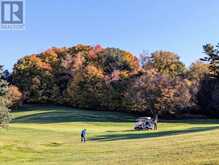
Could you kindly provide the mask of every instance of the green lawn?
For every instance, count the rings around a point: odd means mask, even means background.
[[[0,164],[3,165],[94,165],[115,165],[119,164],[124,165],[185,165],[219,165],[219,121],[215,120],[164,121],[159,123],[159,131],[133,131],[134,117],[124,113],[96,111],[80,110],[62,107],[35,107],[24,108],[19,112],[12,113],[14,119],[8,129],[0,129]],[[87,128],[89,141],[85,144],[80,144],[80,129]]]

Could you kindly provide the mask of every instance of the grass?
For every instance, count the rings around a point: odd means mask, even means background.
[[[94,165],[115,165],[119,164],[123,165],[127,164],[132,165],[213,165],[219,165],[219,120],[195,120],[173,121],[164,121],[160,122],[158,131],[133,131],[134,117],[124,113],[113,112],[93,111],[73,109],[64,107],[45,107],[34,106],[24,108],[17,112],[13,112],[13,120],[8,129],[0,129],[0,164],[5,165]],[[89,141],[85,144],[80,143],[80,129],[87,128]]]

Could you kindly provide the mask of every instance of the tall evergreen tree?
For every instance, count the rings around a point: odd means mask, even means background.
[[[207,44],[203,46],[204,52],[207,56],[208,57],[205,57],[200,60],[209,62],[209,65],[210,75],[213,77],[219,78],[219,43],[217,46],[216,44],[216,49],[213,45],[209,44]]]
[[[209,65],[209,74],[207,74],[201,82],[199,91],[197,95],[198,104],[204,113],[213,117],[219,117],[219,71],[219,44],[215,46],[214,46],[210,44],[207,44],[203,46],[204,52],[207,56],[201,59],[202,61],[206,61]]]

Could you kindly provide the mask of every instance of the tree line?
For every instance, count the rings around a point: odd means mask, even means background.
[[[198,115],[202,114],[207,115],[217,116],[219,108],[218,106],[219,94],[219,51],[217,46],[215,47],[209,44],[203,46],[206,55],[207,56],[195,62],[188,68],[183,64],[178,55],[173,52],[167,51],[156,51],[152,53],[148,53],[144,52],[137,57],[127,51],[116,48],[104,48],[99,45],[93,46],[80,44],[75,46],[67,48],[51,48],[44,52],[37,54],[28,55],[18,60],[13,69],[12,73],[5,72],[0,66],[0,98],[1,104],[0,117],[8,111],[6,107],[11,107],[13,109],[23,103],[54,104],[64,105],[81,108],[100,110],[123,111],[153,115],[158,115],[162,117],[178,117],[189,114]]]

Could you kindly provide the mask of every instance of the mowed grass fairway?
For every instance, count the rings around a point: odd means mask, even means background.
[[[197,120],[175,121],[166,121],[160,122],[158,131],[133,131],[134,117],[124,113],[96,111],[81,110],[62,107],[51,106],[47,107],[34,106],[24,108],[17,112],[12,113],[14,119],[8,129],[0,129],[0,164],[3,165],[94,165],[146,165],[144,164],[156,165],[219,165],[219,122],[216,120]],[[88,131],[88,137],[89,141],[85,144],[80,143],[80,130],[85,127]]]

